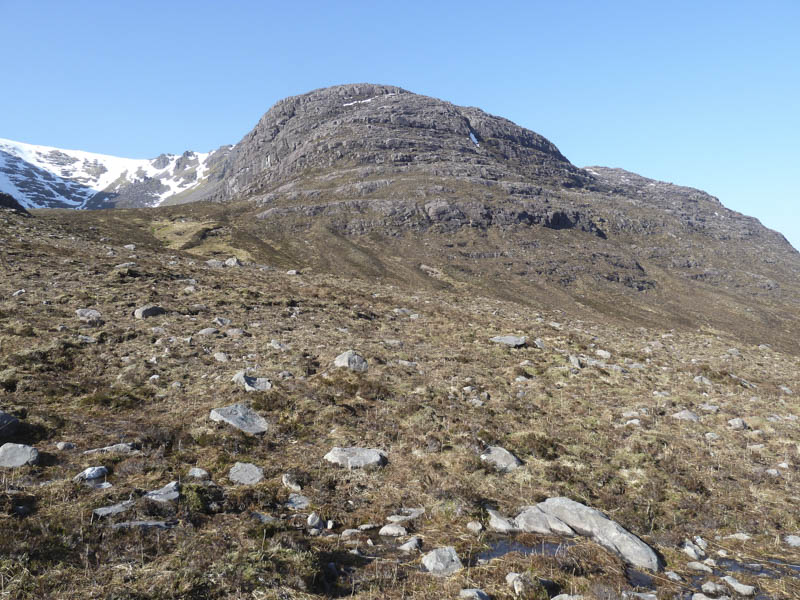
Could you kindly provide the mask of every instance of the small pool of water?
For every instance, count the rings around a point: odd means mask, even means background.
[[[544,541],[529,545],[513,539],[498,539],[489,542],[489,549],[477,555],[476,559],[479,564],[485,563],[504,556],[511,553],[516,553],[526,556],[536,555],[543,556],[557,556],[560,554],[565,553],[567,548],[574,544],[570,542],[560,542],[562,543]]]

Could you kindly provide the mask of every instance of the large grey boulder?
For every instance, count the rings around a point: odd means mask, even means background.
[[[0,467],[7,468],[16,468],[28,465],[33,465],[37,463],[39,459],[39,453],[37,449],[31,446],[13,443],[4,443],[0,449]]]
[[[349,350],[337,356],[334,360],[334,366],[340,368],[346,368],[355,372],[366,372],[368,369],[368,362],[359,354],[353,350]]]
[[[496,336],[490,339],[491,342],[508,346],[514,348],[522,347],[526,345],[527,339],[526,337],[522,336],[504,335],[506,336]]]
[[[271,381],[267,378],[261,377],[252,377],[247,375],[245,371],[239,371],[233,376],[232,381],[240,385],[248,392],[261,391],[269,391],[272,387]]]
[[[422,559],[422,563],[431,574],[439,576],[448,576],[463,569],[463,565],[453,547],[449,546],[435,549],[425,554]]]
[[[658,571],[661,567],[661,563],[656,553],[647,544],[599,511],[565,497],[554,497],[547,500],[537,505],[544,513],[559,520],[577,533],[590,538],[595,542],[621,557],[625,561],[634,566],[653,571]]]
[[[499,446],[489,446],[484,453],[480,455],[481,460],[490,464],[502,472],[510,472],[522,465],[521,461],[509,451]]]
[[[232,482],[243,485],[253,485],[258,483],[264,479],[263,469],[251,463],[246,463],[238,462],[229,470],[228,479]]]
[[[226,423],[246,433],[253,435],[263,434],[267,431],[269,426],[266,420],[246,405],[237,403],[225,407],[214,409],[210,412],[209,418],[213,421]]]
[[[381,450],[355,447],[335,447],[323,457],[326,461],[345,467],[350,470],[360,468],[373,468],[385,465],[387,461],[387,454]]]

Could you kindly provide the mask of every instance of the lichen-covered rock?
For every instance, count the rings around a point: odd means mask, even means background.
[[[239,403],[215,409],[210,412],[209,417],[212,421],[219,422],[223,422],[251,435],[259,435],[264,433],[268,430],[269,426],[268,422],[261,416],[249,407],[243,404]]]
[[[0,467],[5,468],[16,468],[28,465],[33,465],[39,462],[39,453],[37,449],[28,445],[12,443],[5,443],[0,448]]]
[[[463,569],[463,565],[455,550],[452,546],[435,549],[425,554],[422,559],[422,563],[431,574],[439,576],[448,576]]]

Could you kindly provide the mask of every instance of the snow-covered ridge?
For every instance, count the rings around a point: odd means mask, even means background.
[[[207,160],[211,153],[186,152],[182,155],[162,155],[154,159],[131,159],[77,150],[70,150],[31,144],[0,138],[0,191],[9,193],[27,208],[56,207],[85,208],[93,199],[98,203],[98,193],[104,198],[117,197],[126,189],[129,196],[134,189],[141,205],[157,206],[171,196],[189,190],[202,184],[208,171]]]

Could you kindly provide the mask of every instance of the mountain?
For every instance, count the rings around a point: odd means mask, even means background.
[[[120,207],[155,207],[168,200],[177,201],[202,199],[215,180],[217,167],[230,150],[227,146],[210,153],[185,152],[181,155],[161,155],[154,159],[129,159],[94,153],[28,144],[0,138],[0,190],[14,197],[26,208],[61,208],[90,209]]]
[[[67,196],[75,207],[162,206],[147,216],[163,244],[209,258],[233,253],[245,260],[429,287],[447,287],[588,316],[598,311],[624,322],[734,333],[744,339],[797,348],[796,330],[800,323],[800,256],[780,234],[764,227],[755,219],[730,210],[707,192],[653,180],[619,169],[574,166],[550,140],[500,117],[387,85],[351,84],[316,90],[277,102],[239,142],[208,155],[162,156],[151,161],[128,161],[84,153],[4,143],[5,178],[0,187],[27,206],[61,206]]]

